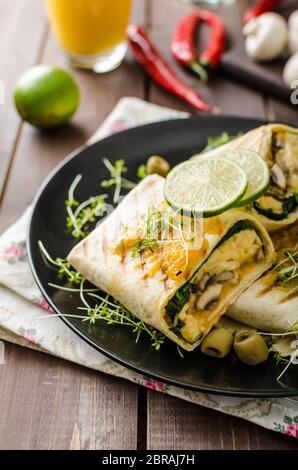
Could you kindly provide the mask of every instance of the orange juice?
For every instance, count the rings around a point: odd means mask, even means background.
[[[130,12],[131,0],[45,0],[47,10],[52,28],[60,44],[65,51],[75,55],[86,56],[91,56],[103,53],[112,49],[125,41],[127,26]]]

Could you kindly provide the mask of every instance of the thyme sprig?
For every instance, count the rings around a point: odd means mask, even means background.
[[[82,175],[77,175],[69,188],[68,194],[68,198],[65,202],[67,214],[66,221],[66,225],[69,230],[71,230],[71,234],[75,239],[84,238],[88,233],[89,224],[95,222],[97,218],[102,216],[106,210],[106,204],[105,200],[108,196],[104,194],[90,197],[86,200],[80,203],[74,196],[74,193],[78,185],[82,178]]]
[[[103,162],[106,167],[110,173],[110,179],[102,181],[101,184],[102,187],[108,189],[114,187],[113,201],[116,205],[119,201],[121,189],[129,189],[127,190],[133,189],[136,185],[134,182],[130,181],[123,176],[127,171],[127,167],[125,165],[125,159],[120,159],[115,161],[114,166],[107,158],[103,158]]]

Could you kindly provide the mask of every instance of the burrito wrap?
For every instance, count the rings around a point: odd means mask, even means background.
[[[253,150],[258,153],[267,161],[271,174],[271,183],[267,192],[259,199],[254,203],[245,208],[256,217],[264,226],[269,231],[273,231],[279,229],[295,222],[298,218],[298,129],[282,124],[275,123],[262,126],[246,133],[243,135],[215,149],[202,154],[194,155],[193,158],[199,158],[201,155],[208,156],[216,155],[224,151],[241,148]],[[273,178],[277,179],[278,184],[273,182]],[[270,214],[272,210],[274,214]]]
[[[263,226],[252,216],[242,211],[230,210],[216,217],[195,222],[202,225],[202,237],[196,248],[186,247],[184,238],[178,240],[166,239],[160,241],[157,246],[142,249],[142,245],[147,241],[140,238],[136,229],[146,225],[146,216],[149,207],[166,207],[163,195],[164,179],[155,174],[144,179],[130,192],[113,212],[86,238],[73,248],[68,257],[69,262],[93,284],[112,296],[137,317],[161,331],[172,340],[187,350],[193,350],[202,340],[237,297],[270,267],[274,258],[272,242]],[[215,271],[229,263],[238,267],[233,274],[234,278],[215,283],[214,278],[223,273]],[[216,301],[211,305],[198,309],[196,301],[202,302],[211,289],[218,289]],[[188,297],[182,308],[175,313],[175,308],[183,296]],[[206,274],[207,267],[209,277],[204,288],[198,287]]]

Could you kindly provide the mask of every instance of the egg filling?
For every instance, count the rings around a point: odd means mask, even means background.
[[[218,320],[230,302],[230,296],[235,290],[235,285],[241,284],[243,279],[255,266],[257,261],[264,258],[263,243],[258,233],[248,224],[244,225],[240,222],[231,228],[222,241],[218,244],[205,262],[186,285],[182,287],[166,307],[166,320],[172,322],[172,331],[181,336],[190,343],[197,341],[201,336],[205,335]],[[176,313],[174,306],[177,297],[181,300],[180,305],[176,305]],[[181,310],[177,311],[180,306]]]
[[[270,170],[270,185],[268,191],[254,203],[254,207],[257,212],[272,220],[281,220],[285,218],[292,212],[297,209],[298,203],[298,133],[282,130],[277,132],[273,132],[271,147],[267,157]]]

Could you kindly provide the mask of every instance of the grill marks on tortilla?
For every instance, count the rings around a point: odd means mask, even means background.
[[[271,271],[260,279],[265,286],[262,290],[258,292],[257,296],[260,297],[264,296],[273,291],[278,291],[282,296],[278,302],[279,304],[283,304],[293,299],[294,298],[298,297],[298,281],[293,281],[291,286],[284,287],[284,286],[278,284],[277,281],[278,277],[276,271]]]
[[[144,281],[145,286],[148,286],[148,280],[146,275],[147,267],[146,257],[144,256],[144,252],[142,251],[141,250],[139,254],[140,260],[140,266],[143,274],[142,277]],[[134,202],[133,207],[136,208],[135,212],[135,216],[136,220],[140,220],[139,203],[138,194],[136,193],[134,193]],[[149,185],[152,186],[152,183]]]
[[[108,239],[106,231],[106,227],[104,225],[103,229],[102,242],[102,249],[104,257],[104,263],[107,267],[108,263]]]
[[[278,302],[279,304],[283,304],[297,297],[298,297],[298,280],[294,279],[287,284],[289,285],[284,286],[278,282],[278,273],[273,269],[268,273],[264,275],[261,279],[261,281],[265,287],[257,293],[257,296],[260,297],[264,296],[273,291],[277,291],[281,294],[281,298]]]
[[[284,298],[281,299],[279,303],[282,304],[283,304],[289,301],[294,299],[294,298],[298,297],[298,287],[297,285],[297,290],[291,293],[290,291]]]
[[[261,279],[262,284],[265,286],[262,290],[258,292],[257,296],[260,297],[261,297],[267,294],[272,291],[275,287],[275,283],[277,278],[277,273],[273,271],[271,271],[264,276]]]

